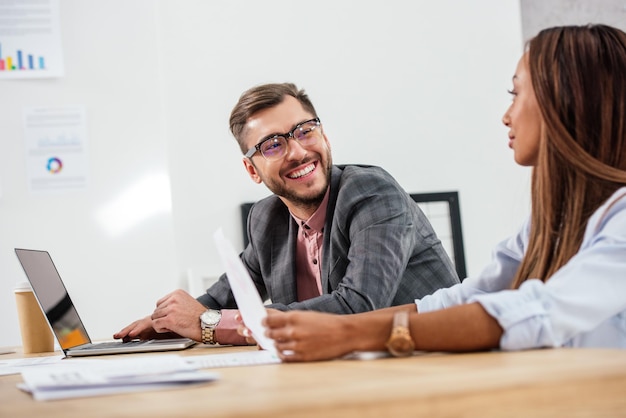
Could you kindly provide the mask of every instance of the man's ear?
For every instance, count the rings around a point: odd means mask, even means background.
[[[331,145],[329,140],[325,133],[324,134],[323,129],[322,131],[323,137],[326,144],[329,150],[331,149]]]
[[[256,168],[248,158],[244,157],[242,161],[246,170],[250,177],[255,183],[260,184],[262,181],[260,177],[257,172]]]

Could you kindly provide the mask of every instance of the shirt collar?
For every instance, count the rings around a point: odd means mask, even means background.
[[[308,220],[303,220],[297,217],[292,213],[291,214],[293,218],[297,221],[300,226],[309,229],[311,229],[318,233],[322,233],[325,224],[326,216],[326,212],[328,204],[330,187],[329,186],[320,205],[317,209],[311,216]]]

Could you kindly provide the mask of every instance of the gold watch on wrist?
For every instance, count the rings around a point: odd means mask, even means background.
[[[394,314],[392,329],[391,334],[386,344],[388,350],[394,357],[404,357],[409,356],[413,353],[415,346],[410,334],[409,323],[409,311],[399,311]]]
[[[203,344],[209,344],[213,345],[217,343],[215,336],[215,330],[221,318],[221,311],[217,310],[209,309],[200,315],[201,335],[201,339]]]

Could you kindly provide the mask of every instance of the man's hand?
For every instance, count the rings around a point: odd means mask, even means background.
[[[240,336],[245,337],[246,343],[250,345],[256,345],[257,343],[255,339],[253,338],[252,333],[249,328],[246,327],[243,321],[243,319],[240,312],[236,312],[238,313],[235,315],[235,319],[238,323],[237,332]]]
[[[235,315],[235,319],[239,324],[237,328],[237,333],[245,338],[247,343],[251,345],[255,345],[257,343],[253,336],[251,331],[245,324],[242,317],[240,311]],[[269,314],[280,314],[281,311],[271,308],[266,308],[266,312]]]
[[[184,337],[190,338],[201,342],[201,330],[199,316],[208,309],[186,292],[179,289],[169,294],[157,301],[157,306],[150,318],[152,328],[158,333],[165,333],[172,332]]]
[[[143,318],[132,323],[113,335],[113,338],[128,341],[135,339],[147,340],[150,339],[160,339],[186,337],[197,341],[201,341],[201,329],[199,319],[200,315],[207,309],[195,299],[186,292],[182,290],[176,290],[157,301],[157,305],[152,315]]]
[[[149,315],[146,317],[132,323],[113,335],[113,339],[121,339],[125,342],[135,339],[148,340],[158,338],[168,338],[156,332],[152,326],[152,321]]]

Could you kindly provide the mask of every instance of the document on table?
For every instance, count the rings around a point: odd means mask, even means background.
[[[214,381],[218,379],[218,375],[214,373],[199,371],[196,366],[188,363],[179,355],[161,355],[145,357],[134,357],[125,359],[97,360],[93,361],[84,359],[80,368],[72,366],[68,367],[61,364],[55,367],[38,368],[22,371],[24,382],[17,386],[21,389],[31,393],[35,400],[50,400],[101,395],[159,389],[182,385]]]
[[[194,356],[187,356],[184,358],[186,362],[200,369],[209,368],[231,367],[242,366],[248,366],[272,364],[282,363],[276,352],[265,350],[256,350],[254,351],[248,351],[228,353]]]
[[[221,228],[214,233],[214,239],[217,246],[220,257],[226,271],[227,276],[240,313],[246,326],[252,333],[252,335],[260,347],[271,352],[276,352],[273,340],[265,336],[265,328],[262,324],[262,320],[267,314],[260,296],[247,270],[231,244],[225,237]]]
[[[37,357],[13,359],[0,359],[0,376],[4,375],[19,374],[23,371],[33,367],[58,365],[64,357],[63,355],[54,355],[56,356]]]

